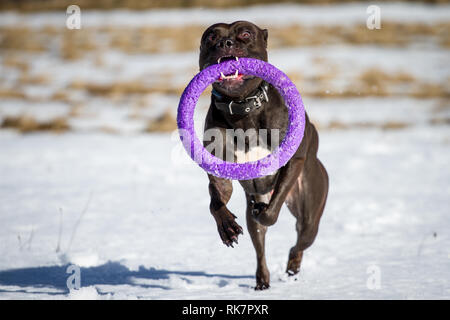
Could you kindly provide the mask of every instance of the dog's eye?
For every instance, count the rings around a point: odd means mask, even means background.
[[[216,35],[215,33],[211,33],[207,36],[207,40],[212,41],[214,41],[216,39]]]

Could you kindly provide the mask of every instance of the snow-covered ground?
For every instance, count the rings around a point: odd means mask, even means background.
[[[295,241],[294,219],[284,208],[277,224],[269,229],[267,240],[267,258],[272,277],[272,288],[265,292],[254,292],[255,257],[249,236],[245,234],[234,249],[225,247],[220,241],[215,224],[208,210],[207,178],[203,171],[190,161],[180,162],[178,142],[169,135],[131,135],[127,136],[68,134],[57,136],[42,134],[22,136],[9,132],[1,132],[0,185],[0,298],[68,298],[66,267],[68,263],[81,266],[81,287],[92,287],[74,295],[88,298],[203,299],[276,298],[289,299],[390,298],[399,299],[422,298],[450,298],[450,252],[449,221],[450,173],[448,169],[450,134],[448,127],[417,126],[412,129],[393,131],[370,130],[321,132],[320,156],[330,174],[330,194],[316,243],[305,253],[302,272],[297,281],[285,278],[284,271],[288,251]],[[229,208],[238,216],[238,221],[245,226],[245,204],[243,191],[237,185]],[[374,265],[379,271],[381,288],[371,291],[367,285]]]
[[[189,24],[199,24],[207,26],[217,22],[218,20],[229,23],[238,20],[246,20],[253,21],[258,24],[283,25],[298,23],[309,25],[344,24],[365,24],[367,17],[366,11],[369,5],[377,5],[381,8],[382,17],[388,21],[430,23],[447,21],[450,11],[450,5],[431,6],[426,4],[414,3],[406,5],[402,3],[370,2],[372,3],[359,2],[361,3],[333,4],[325,6],[289,4],[259,5],[241,8],[221,9],[192,8],[186,9],[167,9],[135,11],[120,10],[104,11],[82,11],[82,25],[87,27],[96,26],[150,26],[154,25],[161,26],[169,26]],[[57,26],[65,26],[66,12],[39,13],[31,15],[13,12],[0,13],[0,26],[13,26],[19,24],[36,28],[52,25]]]
[[[450,299],[450,169],[450,136],[448,96],[436,94],[419,100],[412,95],[365,96],[353,98],[304,96],[306,110],[319,129],[320,140],[319,155],[330,175],[330,193],[316,242],[305,253],[300,276],[288,279],[284,273],[289,249],[296,241],[295,221],[286,208],[282,209],[279,220],[267,233],[267,258],[271,276],[271,290],[254,292],[255,253],[245,227],[245,196],[237,182],[229,207],[244,228],[244,234],[233,250],[222,244],[210,213],[207,175],[187,157],[176,134],[142,134],[148,119],[168,109],[175,111],[178,95],[159,92],[144,95],[136,117],[135,101],[69,90],[67,100],[51,99],[52,95],[75,81],[100,84],[117,81],[151,81],[152,77],[168,72],[175,87],[184,85],[197,71],[197,52],[134,54],[112,50],[101,52],[102,63],[97,63],[90,54],[80,59],[66,60],[51,50],[42,52],[13,52],[14,57],[27,62],[29,75],[47,75],[51,81],[38,84],[20,84],[21,70],[4,64],[7,56],[0,56],[0,87],[21,90],[27,98],[7,97],[0,100],[0,122],[5,116],[27,114],[41,120],[62,116],[68,117],[71,130],[64,134],[36,133],[22,135],[10,130],[0,130],[0,299],[409,299]],[[275,48],[269,52],[269,60],[283,71],[297,73],[306,78],[325,72],[336,72],[330,88],[348,87],[364,70],[373,69],[389,74],[405,72],[414,77],[414,84],[446,84],[449,78],[448,48],[423,39],[406,47],[338,44],[311,47]],[[177,10],[83,12],[83,26],[125,25],[129,26],[194,24],[208,25],[219,20],[231,22],[242,17],[269,25],[300,24],[310,25],[365,24],[367,3],[324,7],[287,5],[260,6],[226,10],[199,9]],[[413,23],[444,23],[448,21],[450,6],[430,6],[419,4],[381,3],[382,17],[389,21]],[[22,14],[1,12],[0,26],[64,26],[65,13]],[[66,283],[70,264],[81,267],[81,289],[69,292]],[[200,99],[195,121],[200,132],[209,98]],[[78,116],[69,116],[75,109],[73,103],[83,106]],[[114,128],[114,132],[104,133],[99,127]]]

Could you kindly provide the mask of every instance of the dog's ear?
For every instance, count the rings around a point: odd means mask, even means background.
[[[267,46],[268,32],[268,30],[267,29],[263,29],[262,31],[264,40],[266,43],[266,48]]]

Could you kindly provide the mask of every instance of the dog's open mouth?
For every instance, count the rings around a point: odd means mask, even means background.
[[[222,72],[221,71],[220,76],[216,82],[222,83],[227,85],[230,84],[239,84],[243,82],[245,80],[252,78],[255,76],[247,75],[240,74],[237,69],[234,73],[228,74],[226,75]],[[218,58],[217,63],[219,64],[223,62],[231,60],[235,60],[238,61],[239,59],[237,56],[229,55],[225,56],[223,56]]]
[[[240,59],[236,56],[230,55],[225,55],[227,56],[222,56],[218,58],[217,62],[219,65],[222,61],[223,62],[231,60],[235,60],[237,61]]]

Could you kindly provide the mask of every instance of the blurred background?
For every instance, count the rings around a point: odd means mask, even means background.
[[[366,28],[368,3],[341,1],[304,1],[290,2],[246,0],[220,1],[129,1],[78,1],[81,10],[81,29],[67,29],[64,24],[69,15],[64,13],[71,1],[2,1],[0,5],[0,48],[1,52],[0,107],[1,127],[27,132],[46,130],[60,131],[99,130],[111,133],[169,131],[175,129],[174,114],[180,94],[187,83],[198,70],[198,50],[200,37],[206,27],[219,21],[230,22],[241,19],[249,20],[269,30],[269,58],[272,63],[285,71],[296,84],[304,98],[313,119],[321,129],[345,129],[351,126],[363,128],[378,127],[396,130],[423,122],[433,125],[448,125],[449,119],[445,111],[449,96],[448,52],[450,45],[448,7],[443,10],[433,3],[446,1],[380,3],[383,9],[381,13],[381,30]],[[388,109],[391,114],[383,119],[368,118],[364,120],[361,115],[339,118],[335,111],[339,107],[342,112],[375,109]],[[426,118],[405,113],[403,108],[413,108],[418,105],[427,110]],[[199,103],[199,110],[207,108],[208,99]],[[400,101],[394,107],[388,98]]]
[[[218,293],[221,298],[253,298],[254,251],[247,236],[233,252],[223,248],[208,210],[209,202],[206,174],[187,158],[182,166],[175,161],[186,156],[178,142],[175,119],[180,93],[198,70],[199,40],[205,28],[214,23],[248,20],[269,31],[269,62],[288,74],[301,93],[306,110],[320,134],[319,156],[330,174],[330,194],[316,243],[305,254],[301,283],[285,281],[283,277],[288,250],[295,240],[294,221],[285,209],[268,235],[267,256],[275,287],[262,295],[266,298],[449,298],[450,261],[449,212],[450,100],[450,1],[366,1],[178,0],[174,1],[144,0],[4,0],[0,2],[0,269],[0,297],[47,297],[67,294],[64,278],[58,283],[41,266],[63,266],[70,262],[91,270],[87,298],[103,296],[123,298],[210,298]],[[366,288],[368,265],[380,266],[384,290],[372,291]],[[244,193],[237,187],[229,208],[245,223]],[[81,29],[67,29],[67,6],[74,4],[81,8]],[[369,4],[380,7],[381,29],[369,29],[366,25]],[[199,100],[195,116],[200,127],[210,102],[208,89]],[[57,270],[65,277],[65,268]]]

